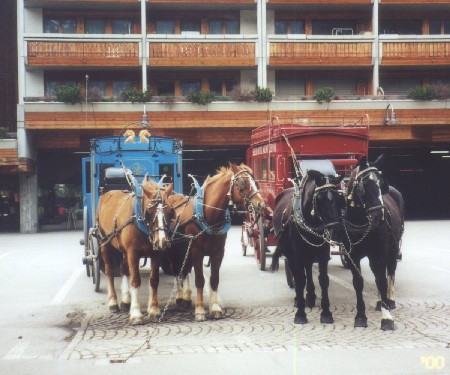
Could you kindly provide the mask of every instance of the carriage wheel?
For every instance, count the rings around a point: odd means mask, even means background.
[[[342,245],[339,246],[340,250],[339,253],[341,261],[342,264],[345,269],[350,269],[350,265],[348,260],[347,259],[345,255],[345,251],[342,249]]]
[[[246,256],[247,249],[249,242],[248,234],[246,228],[244,224],[242,227],[241,237],[242,255],[245,256]]]
[[[260,270],[265,270],[266,266],[266,243],[264,233],[264,224],[263,226],[264,219],[261,215],[257,222],[258,233],[258,237],[255,239],[254,252],[257,262],[258,265]]]
[[[92,277],[94,286],[94,290],[95,292],[99,292],[100,286],[100,261],[99,248],[98,241],[94,236],[90,235],[89,240],[90,252],[92,256]]]
[[[295,285],[293,276],[289,263],[288,259],[285,256],[284,260],[285,268],[285,272],[287,283],[289,287],[290,288],[294,288]]]
[[[88,222],[88,214],[87,207],[84,207],[83,212],[83,229],[84,249],[84,254],[86,258],[89,254],[88,245],[89,238],[88,231],[89,233]],[[86,271],[87,277],[91,277],[90,266],[88,262],[86,262]]]

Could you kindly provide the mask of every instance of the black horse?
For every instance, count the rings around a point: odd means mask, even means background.
[[[333,323],[333,318],[329,308],[328,288],[329,284],[327,269],[330,256],[330,242],[341,242],[344,233],[343,222],[343,214],[345,207],[345,199],[336,187],[342,178],[330,177],[310,169],[299,184],[282,192],[276,199],[273,215],[273,226],[277,240],[277,247],[273,256],[272,271],[277,268],[280,255],[284,254],[287,258],[294,278],[297,310],[294,320],[295,324],[303,324],[307,323],[305,308],[304,290],[306,281],[306,272],[311,271],[313,262],[317,259],[319,267],[319,281],[322,292],[321,305],[322,309],[320,323]],[[306,298],[308,307],[313,307],[315,303],[314,285],[310,283]]]
[[[374,163],[369,165],[365,157],[360,160],[357,168],[353,171],[348,184],[346,219],[344,223],[346,233],[344,244],[347,253],[346,257],[352,271],[353,281],[357,299],[357,312],[354,323],[355,327],[367,327],[367,318],[365,314],[365,304],[363,298],[363,290],[364,284],[360,264],[361,259],[368,256],[370,267],[375,277],[376,284],[381,300],[378,305],[382,312],[381,330],[394,330],[394,320],[389,310],[395,308],[394,289],[395,270],[400,253],[400,244],[404,226],[404,203],[401,194],[394,188],[389,185],[379,170],[384,156],[380,156]]]

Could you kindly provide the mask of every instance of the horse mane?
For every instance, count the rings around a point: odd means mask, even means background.
[[[232,171],[232,166],[235,164],[229,163],[231,164],[227,167],[223,166],[219,168],[216,170],[216,174],[213,176],[208,176],[203,185],[202,188],[206,188],[207,186],[215,181],[224,175]],[[246,165],[242,163],[239,166],[239,168],[243,169],[252,175],[253,173],[251,168]]]

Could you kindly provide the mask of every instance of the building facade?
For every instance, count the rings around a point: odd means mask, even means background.
[[[426,184],[428,174],[434,176],[434,164],[450,173],[449,162],[443,157],[431,159],[430,151],[448,151],[450,144],[450,111],[448,107],[450,80],[450,1],[438,0],[419,1],[399,0],[169,0],[17,0],[17,145],[0,151],[9,157],[3,158],[2,176],[16,177],[20,198],[21,232],[36,232],[45,220],[54,221],[55,200],[66,208],[77,203],[81,156],[89,150],[89,138],[118,133],[127,123],[140,122],[144,111],[155,133],[182,139],[186,150],[186,173],[191,168],[207,173],[196,161],[207,155],[214,162],[231,157],[244,160],[252,129],[267,122],[271,117],[300,118],[312,124],[321,116],[352,120],[366,115],[370,123],[370,145],[372,154],[387,150],[393,154],[392,172],[401,171],[400,183],[408,190],[410,180]],[[81,97],[74,104],[57,101],[58,88],[80,85]],[[418,101],[407,97],[410,90],[418,87],[434,87],[435,99]],[[211,91],[216,100],[206,105],[188,102],[191,91]],[[270,89],[275,95],[271,102],[257,102],[252,95],[257,87]],[[312,96],[328,86],[335,90],[331,102],[319,103]],[[128,95],[133,87],[139,92],[151,92],[153,97],[143,104]],[[443,207],[450,208],[448,197]],[[450,186],[447,176],[443,186]],[[411,188],[407,198],[415,194]]]

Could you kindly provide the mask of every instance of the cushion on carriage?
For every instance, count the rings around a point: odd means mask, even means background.
[[[300,160],[298,161],[301,174],[305,176],[308,170],[314,170],[319,172],[326,176],[335,176],[337,172],[336,171],[332,162],[328,159],[308,159],[304,160]]]
[[[110,167],[105,169],[104,188],[104,192],[112,190],[126,190],[130,191],[131,189],[127,179],[125,169],[116,167]]]

